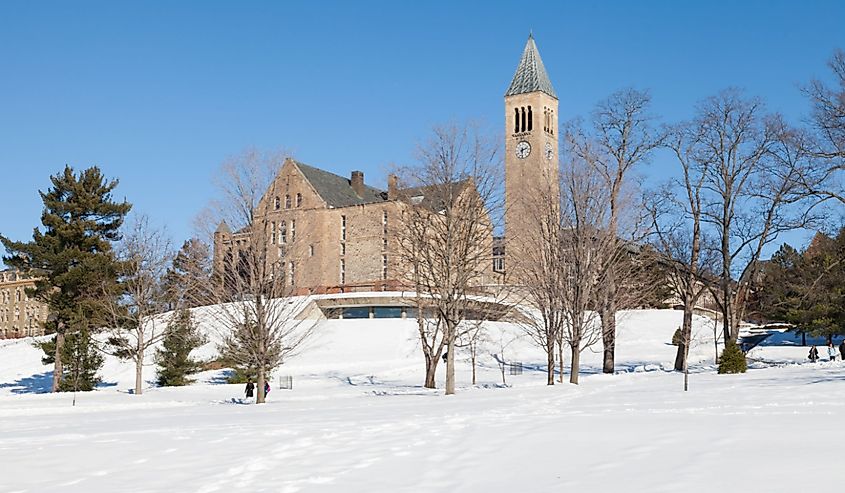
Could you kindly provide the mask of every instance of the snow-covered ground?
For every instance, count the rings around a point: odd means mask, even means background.
[[[805,364],[807,350],[784,335],[751,351],[752,369],[745,375],[715,375],[712,321],[697,318],[690,392],[682,392],[683,376],[670,371],[676,349],[668,343],[681,320],[679,311],[635,311],[620,314],[617,375],[601,375],[599,347],[585,351],[582,385],[545,387],[544,356],[512,327],[501,324],[492,327],[481,360],[478,385],[471,386],[467,354],[459,354],[458,393],[454,396],[421,388],[423,367],[413,320],[334,320],[321,322],[309,347],[275,374],[294,376],[294,390],[273,389],[265,406],[235,404],[242,395],[242,386],[221,384],[224,371],[204,372],[197,384],[183,388],[147,388],[143,396],[130,395],[135,373],[130,364],[108,358],[103,370],[104,384],[96,391],[77,395],[77,407],[71,407],[71,394],[45,394],[51,377],[31,339],[0,342],[0,492],[104,492],[239,491],[436,492],[611,491],[637,492],[798,491],[836,488],[840,450],[845,436],[845,367],[841,362]],[[506,388],[491,353],[501,354],[505,342],[504,359],[525,364],[522,375],[508,375]],[[152,366],[144,377],[151,382],[156,378]],[[199,352],[211,356],[211,346]]]

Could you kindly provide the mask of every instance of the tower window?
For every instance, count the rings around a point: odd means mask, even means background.
[[[291,237],[291,242],[295,241],[296,237],[296,220],[292,218],[291,223],[290,229]]]
[[[514,133],[518,133],[519,131],[519,110],[518,108],[514,108],[515,115],[514,116]]]
[[[271,223],[271,239],[270,243],[275,245],[276,241],[276,223],[275,221]]]
[[[314,245],[310,245],[309,248],[309,256],[313,257],[314,255],[315,250]]]
[[[346,241],[347,235],[347,219],[345,215],[341,215],[341,241]]]
[[[345,284],[346,278],[346,268],[345,259],[341,259],[340,262],[340,284]]]
[[[382,278],[383,280],[387,280],[388,276],[388,257],[385,253],[385,255],[382,255]]]
[[[526,108],[522,107],[520,108],[521,112],[521,130],[523,133],[526,129],[526,114],[525,109]]]
[[[527,129],[528,131],[532,131],[533,125],[533,115],[531,106],[528,106],[528,114],[527,118],[528,122],[527,123]]]

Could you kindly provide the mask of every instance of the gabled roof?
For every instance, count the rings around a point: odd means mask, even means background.
[[[539,54],[532,34],[530,34],[524,50],[522,57],[510,86],[505,95],[508,96],[538,92],[542,92],[557,99],[557,97]]]
[[[363,196],[359,196],[352,187],[350,179],[307,165],[297,161],[293,161],[320,197],[331,207],[343,207],[385,201],[387,196],[383,191],[366,185],[364,187]]]

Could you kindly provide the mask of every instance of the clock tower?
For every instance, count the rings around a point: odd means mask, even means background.
[[[525,259],[529,249],[540,239],[534,229],[538,226],[534,220],[541,205],[536,201],[541,200],[548,204],[550,198],[556,201],[559,196],[558,171],[558,100],[536,46],[533,36],[529,35],[523,54],[509,88],[505,94],[505,203],[505,268],[510,284],[520,284],[519,259]]]

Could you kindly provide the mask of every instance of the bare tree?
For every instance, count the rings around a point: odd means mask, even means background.
[[[830,86],[821,80],[813,80],[803,91],[811,102],[812,114],[813,139],[807,140],[806,150],[816,158],[817,165],[805,176],[805,185],[814,191],[817,196],[824,200],[832,199],[840,203],[845,203],[845,194],[840,174],[845,167],[845,51],[837,50],[828,63],[834,78],[834,86]]]
[[[811,162],[797,144],[798,134],[790,130],[778,115],[764,115],[762,102],[757,99],[745,99],[738,90],[726,90],[700,104],[695,124],[698,141],[695,150],[694,163],[703,177],[701,219],[712,228],[717,239],[720,264],[719,287],[716,299],[722,313],[725,340],[737,341],[737,323],[742,315],[742,307],[758,271],[760,256],[765,246],[776,240],[780,233],[809,225],[813,220],[802,203],[809,195],[801,180]],[[742,277],[738,283],[734,282],[734,275]],[[746,266],[738,272],[739,261]]]
[[[616,254],[618,247],[616,236],[607,228],[609,217],[607,205],[609,192],[605,182],[596,172],[594,168],[574,155],[571,163],[561,172],[561,218],[557,241],[561,244],[559,260],[562,264],[563,274],[561,278],[561,302],[564,321],[559,337],[559,347],[568,346],[571,355],[570,370],[570,383],[579,384],[580,352],[601,340],[602,334],[598,312],[594,309],[600,299],[607,271],[608,257]]]
[[[525,258],[521,262],[521,272],[526,290],[525,301],[531,308],[517,321],[533,343],[545,352],[547,361],[547,385],[554,385],[556,348],[559,348],[561,369],[560,374],[563,379],[563,346],[558,344],[561,338],[565,321],[564,303],[563,299],[566,294],[565,278],[567,274],[563,250],[560,195],[556,186],[546,186],[539,184],[529,193],[530,207],[536,212],[532,217],[526,218],[527,224],[535,240],[535,247],[524,252]]]
[[[297,318],[308,299],[292,297],[295,285],[295,264],[298,250],[291,242],[282,247],[275,240],[276,233],[271,216],[277,191],[276,176],[283,161],[281,153],[262,153],[251,149],[224,162],[219,185],[223,199],[214,204],[215,215],[233,227],[234,235],[222,266],[210,280],[212,287],[195,292],[206,293],[212,298],[198,304],[215,304],[209,314],[224,337],[221,349],[224,359],[255,373],[257,384],[257,403],[263,403],[265,398],[264,385],[270,373],[288,357],[299,351],[312,332],[314,324]]]
[[[490,213],[497,205],[499,186],[499,149],[493,140],[483,137],[475,127],[451,125],[435,128],[431,139],[418,148],[418,165],[402,170],[401,211],[401,230],[397,234],[400,258],[410,267],[410,281],[415,287],[421,309],[427,306],[435,313],[436,321],[424,321],[424,311],[418,313],[427,373],[426,384],[430,385],[441,351],[446,353],[446,395],[455,393],[455,349],[460,326],[471,303],[471,294],[479,294],[492,272],[492,256],[493,224]]]
[[[658,250],[664,257],[665,272],[673,293],[683,305],[683,318],[680,341],[674,365],[675,370],[687,373],[688,367],[689,342],[692,337],[692,321],[694,310],[701,296],[705,294],[708,284],[715,279],[707,268],[706,255],[702,255],[704,240],[702,226],[702,196],[704,184],[704,176],[700,167],[694,163],[696,149],[700,142],[699,128],[683,123],[672,128],[667,132],[666,147],[672,151],[682,171],[682,177],[673,182],[675,193],[671,190],[655,194],[649,204],[652,219],[655,242]]]
[[[622,215],[643,209],[626,207],[625,190],[632,180],[631,173],[639,166],[648,163],[653,151],[661,145],[663,134],[653,126],[655,118],[650,112],[651,98],[648,92],[631,89],[626,89],[615,93],[597,105],[592,117],[592,130],[588,134],[575,126],[566,133],[565,138],[569,151],[592,166],[603,181],[608,191],[607,197],[609,212],[606,228],[617,239],[616,254],[608,256],[601,297],[597,307],[601,320],[604,351],[603,372],[614,373],[616,334],[616,311],[637,305],[639,296],[635,296],[630,300],[623,299],[627,293],[638,294],[635,290],[625,289],[625,283],[634,272],[626,240],[638,241],[642,238],[626,238],[627,234],[620,226]]]
[[[117,249],[117,256],[121,270],[118,287],[122,291],[120,296],[110,295],[111,284],[106,285],[101,300],[110,332],[106,351],[116,356],[134,361],[135,367],[135,396],[143,393],[143,370],[147,351],[162,340],[166,334],[165,328],[166,322],[160,314],[168,309],[169,300],[167,292],[161,284],[172,255],[169,239],[164,232],[151,226],[147,217],[141,215],[130,225]]]

